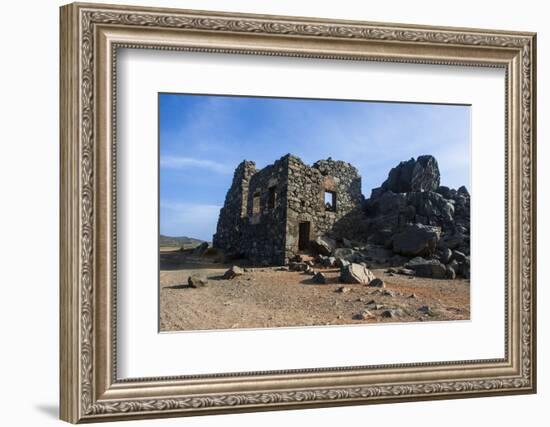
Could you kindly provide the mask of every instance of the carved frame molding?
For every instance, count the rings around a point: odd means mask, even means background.
[[[76,422],[351,404],[358,404],[534,392],[536,388],[535,289],[536,184],[535,177],[535,34],[313,19],[85,4],[73,4],[61,7],[61,297],[61,419]],[[116,168],[115,136],[116,132],[116,50],[120,47],[360,60],[503,67],[507,73],[507,195],[507,258],[506,357],[502,360],[468,361],[372,367],[355,367],[166,378],[148,378],[123,381],[116,379],[116,256],[116,186],[113,178]]]

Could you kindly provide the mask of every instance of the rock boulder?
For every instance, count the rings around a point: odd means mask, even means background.
[[[332,239],[328,237],[324,236],[320,236],[311,242],[311,245],[314,251],[315,251],[319,254],[328,256],[332,254],[332,253],[336,247],[336,242]]]
[[[420,224],[407,225],[400,233],[393,236],[392,243],[393,250],[395,253],[407,256],[423,256],[433,254],[435,250],[440,237],[441,229],[437,227],[427,226]]]
[[[238,276],[240,276],[244,274],[244,270],[241,268],[237,266],[233,266],[225,272],[223,276],[223,279],[232,279]]]
[[[446,278],[448,273],[445,265],[438,260],[434,259],[425,259],[421,257],[417,257],[410,260],[405,266],[405,267],[414,271],[416,276],[420,277],[424,277],[440,279]]]
[[[326,284],[327,282],[326,276],[321,272],[317,272],[312,278],[313,282],[319,284]]]
[[[340,279],[343,283],[354,284],[368,284],[376,278],[373,273],[368,269],[366,267],[359,264],[352,263],[341,269]]]
[[[199,288],[204,287],[208,284],[208,280],[205,277],[197,275],[192,275],[188,277],[188,285],[193,288]]]

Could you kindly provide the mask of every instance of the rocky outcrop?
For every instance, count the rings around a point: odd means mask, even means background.
[[[460,254],[469,258],[470,249],[470,195],[466,187],[462,186],[457,190],[444,186],[440,186],[440,175],[436,160],[431,156],[421,156],[417,159],[402,162],[390,171],[388,177],[381,187],[373,190],[370,198],[365,201],[365,218],[362,222],[362,233],[367,236],[367,242],[376,245],[381,245],[398,255],[410,258],[421,256],[430,261],[424,266],[416,267],[416,274],[431,277],[451,277],[458,275],[469,278],[469,259],[461,259]],[[457,259],[453,255],[455,251],[459,254]],[[457,265],[450,265],[454,258]]]
[[[439,187],[440,181],[440,174],[437,160],[431,155],[418,156],[416,160],[412,158],[410,160],[402,162],[390,171],[388,177],[381,187],[381,191],[391,191],[395,193],[420,192],[425,191],[434,191]]]

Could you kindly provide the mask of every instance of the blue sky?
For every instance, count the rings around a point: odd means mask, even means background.
[[[385,180],[390,169],[402,161],[425,154],[433,154],[438,161],[441,174],[441,184],[454,188],[465,185],[470,189],[470,106],[349,101],[213,96],[205,95],[159,94],[160,173],[160,232],[165,235],[194,237],[210,241],[215,230],[218,214],[232,179],[234,168],[244,159],[254,161],[259,169],[288,153],[297,154],[307,165],[328,157],[349,162],[358,169],[362,177],[363,194],[368,197],[372,188],[377,187]]]

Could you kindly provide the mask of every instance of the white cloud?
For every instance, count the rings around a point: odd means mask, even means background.
[[[160,164],[161,168],[199,168],[206,169],[212,172],[223,174],[227,174],[232,172],[232,167],[222,163],[205,159],[198,159],[190,157],[176,156],[163,156],[160,160]]]

